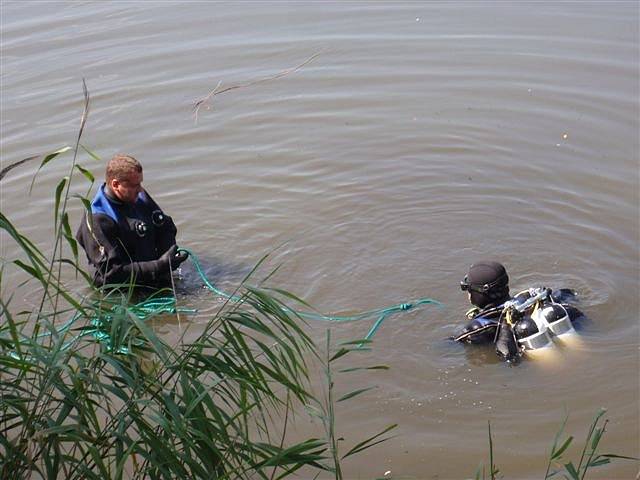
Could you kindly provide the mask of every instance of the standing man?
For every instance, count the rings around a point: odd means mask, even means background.
[[[106,169],[105,182],[99,189],[91,203],[91,213],[86,212],[76,235],[77,240],[86,252],[89,263],[93,268],[93,282],[98,287],[111,284],[131,284],[155,287],[165,287],[171,284],[171,271],[176,269],[188,256],[185,252],[178,252],[175,239],[177,230],[171,217],[166,216],[142,186],[143,170],[141,165],[133,156],[118,154],[109,161]]]

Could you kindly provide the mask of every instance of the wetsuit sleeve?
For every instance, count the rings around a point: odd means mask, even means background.
[[[564,307],[568,314],[571,321],[572,322],[581,321],[579,320],[584,319],[585,316],[583,312],[574,306],[565,304],[561,305]]]
[[[162,258],[150,261],[132,262],[130,256],[126,251],[119,237],[119,228],[117,223],[106,215],[96,214],[91,217],[91,225],[89,226],[86,216],[78,233],[78,240],[85,249],[89,261],[96,269],[94,280],[97,286],[108,284],[130,283],[132,279],[136,284],[154,284],[162,276],[170,274],[170,267],[169,262]]]
[[[496,320],[483,317],[476,317],[469,321],[466,325],[457,335],[453,337],[453,340],[466,343],[483,344],[492,343],[494,340],[497,327],[498,324]]]

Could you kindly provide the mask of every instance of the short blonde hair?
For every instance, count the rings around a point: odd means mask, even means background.
[[[142,166],[139,161],[132,156],[123,154],[116,154],[108,163],[106,168],[105,179],[108,184],[111,180],[115,179],[121,182],[125,180],[133,172],[142,173]]]

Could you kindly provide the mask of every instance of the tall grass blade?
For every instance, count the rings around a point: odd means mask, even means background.
[[[32,192],[33,188],[37,175],[42,168],[51,161],[60,155],[72,149],[70,146],[65,146],[57,150],[44,156],[44,157],[41,163],[33,177],[29,190],[29,194],[33,193]]]
[[[63,190],[68,181],[68,177],[64,177],[58,184],[55,191],[55,196],[54,219],[54,228],[57,229],[58,223],[60,200]]]
[[[367,388],[363,388],[352,391],[344,395],[337,400],[337,402],[341,402],[355,397],[373,389],[377,387],[365,387]]]
[[[82,144],[80,144],[80,147],[91,157],[95,160],[99,162],[103,161],[102,160],[100,156],[98,155],[93,151]]]
[[[78,164],[77,165],[76,163],[75,168],[79,170],[84,177],[92,184],[95,182],[95,178],[93,174],[90,171]]]
[[[23,164],[31,161],[36,159],[40,157],[40,155],[35,155],[15,162],[7,166],[1,170],[0,171],[0,180],[2,180],[7,173],[14,168],[15,168]]]
[[[375,441],[374,441],[399,425],[394,424],[385,428],[385,429],[371,437],[370,437],[365,440],[360,442],[350,449],[346,454],[342,456],[342,459],[346,458],[354,454],[358,453],[367,449],[375,445],[383,442],[388,440],[393,437],[389,437]]]

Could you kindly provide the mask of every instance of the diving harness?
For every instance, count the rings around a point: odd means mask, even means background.
[[[514,360],[523,355],[525,351],[547,348],[553,345],[553,337],[560,337],[575,332],[567,309],[554,299],[551,288],[530,288],[519,293],[512,299],[498,307],[501,311],[494,341],[498,355],[508,360]]]

